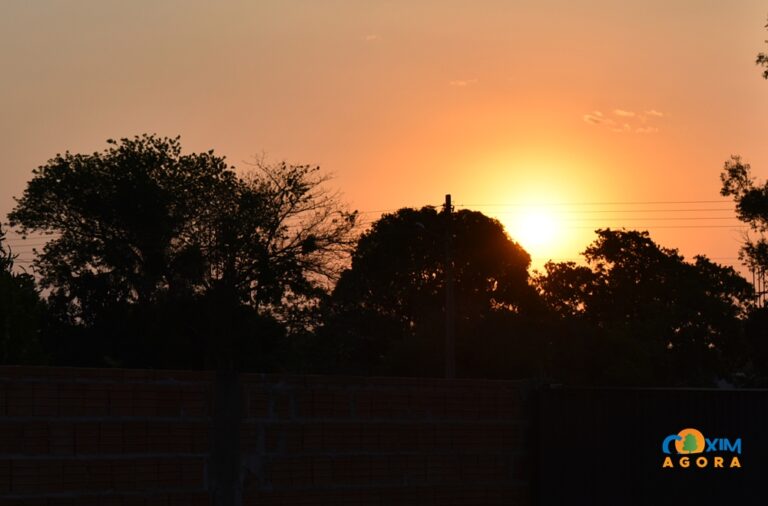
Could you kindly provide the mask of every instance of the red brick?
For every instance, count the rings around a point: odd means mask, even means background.
[[[98,423],[92,422],[83,422],[75,425],[75,452],[78,454],[94,454],[98,453],[100,432]]]
[[[75,432],[73,423],[58,423],[54,422],[49,425],[49,451],[51,455],[72,455],[75,450]]]
[[[269,415],[269,396],[266,391],[260,388],[253,388],[245,391],[246,413],[246,417],[263,418],[267,418]]]
[[[146,453],[150,447],[150,444],[147,437],[147,424],[144,422],[140,422],[127,422],[123,423],[123,445],[125,453]]]
[[[524,427],[519,421],[526,409],[519,383],[507,382],[423,379],[248,375],[243,378],[244,413],[253,420],[241,425],[241,443],[244,455],[262,462],[262,480],[253,479],[244,503],[249,504],[331,504],[466,505],[527,504],[526,484],[533,467],[522,450]],[[106,496],[122,505],[209,504],[209,495],[202,490],[206,472],[205,459],[172,458],[174,454],[205,453],[209,448],[209,421],[190,421],[188,417],[208,417],[212,403],[211,373],[156,371],[57,369],[25,370],[35,382],[0,368],[0,413],[41,416],[41,423],[7,421],[0,426],[0,453],[61,456],[160,454],[165,458],[117,459],[103,458],[0,461],[0,494],[17,489],[88,493],[76,502],[57,502],[81,506],[105,504]],[[59,422],[54,416],[106,416],[99,422]],[[165,488],[198,490],[188,493],[134,493]],[[150,417],[131,421],[109,421],[109,417]],[[151,421],[157,415],[179,421]],[[494,486],[472,488],[477,481]],[[274,490],[261,490],[265,484]]]

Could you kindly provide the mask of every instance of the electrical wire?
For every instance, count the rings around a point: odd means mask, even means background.
[[[557,208],[559,214],[565,215],[556,220],[561,230],[594,230],[598,228],[627,228],[647,230],[662,229],[727,229],[742,232],[750,229],[734,216],[696,216],[695,213],[717,213],[734,212],[733,207],[719,207],[712,204],[733,204],[728,200],[701,199],[696,200],[614,201],[526,203],[458,203],[453,206],[457,209],[484,210],[491,216],[496,218],[517,215],[519,211],[509,208]],[[7,234],[4,242],[16,254],[20,254],[15,263],[32,263],[27,257],[59,235],[41,232],[21,234],[13,230],[6,230]],[[365,210],[356,211],[359,216],[358,225],[364,228],[376,223],[382,214],[394,213],[409,206],[404,206],[397,208]],[[694,224],[689,222],[712,222],[733,220],[733,224]],[[443,205],[433,203],[410,208],[432,207],[439,208]],[[647,216],[643,214],[666,214],[666,216]],[[686,213],[682,216],[674,216],[678,213]],[[681,208],[663,206],[686,206]],[[625,206],[634,206],[627,210]],[[601,216],[588,216],[597,214]],[[495,208],[507,208],[501,210]]]

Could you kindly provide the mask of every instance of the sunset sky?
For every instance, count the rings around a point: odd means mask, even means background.
[[[385,210],[439,203],[450,192],[456,204],[498,217],[540,264],[546,259],[575,259],[602,226],[648,229],[655,240],[688,256],[703,252],[721,263],[735,264],[742,233],[729,201],[719,196],[719,171],[730,154],[742,154],[760,180],[768,177],[768,85],[753,62],[757,53],[765,49],[767,2],[750,0],[578,1],[571,0],[229,1],[164,0],[117,2],[98,0],[5,0],[0,7],[0,143],[0,213],[7,214],[35,167],[62,150],[89,152],[105,148],[105,140],[148,132],[181,137],[188,151],[214,149],[238,167],[262,153],[268,160],[318,164],[333,175],[347,202],[369,222]],[[11,240],[26,261],[30,245]]]

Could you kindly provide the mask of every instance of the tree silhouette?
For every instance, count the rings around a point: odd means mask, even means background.
[[[763,79],[768,79],[768,53],[760,52],[756,58],[756,64],[760,66],[765,68],[762,73]],[[768,24],[764,26],[768,29]]]
[[[723,170],[720,175],[721,183],[721,195],[732,197],[736,205],[737,217],[748,225],[753,235],[745,234],[744,243],[739,253],[739,257],[756,276],[757,302],[756,307],[752,308],[745,323],[745,340],[742,352],[745,357],[742,373],[742,382],[751,386],[763,386],[768,384],[768,369],[765,364],[768,353],[764,337],[768,331],[768,310],[765,306],[765,273],[768,268],[768,242],[764,234],[768,229],[768,181],[759,184],[752,175],[750,165],[742,161],[740,156],[733,155],[725,162]],[[768,53],[759,52],[755,63],[764,68],[762,75],[764,79],[768,79]]]
[[[422,375],[442,375],[445,287],[444,283],[446,216],[430,206],[419,209],[406,208],[384,216],[362,235],[353,254],[351,267],[343,272],[334,291],[327,321],[323,334],[345,358],[344,363],[358,364],[358,372]],[[501,315],[511,315],[521,320],[538,298],[528,282],[529,255],[507,235],[499,222],[478,212],[462,210],[453,215],[454,272],[457,315],[457,352],[459,374],[495,374],[494,370],[481,371],[493,340],[486,331],[494,327],[498,333]],[[511,327],[507,326],[503,339],[512,340],[519,337],[510,334]],[[498,361],[499,348],[495,348]]]
[[[39,334],[43,312],[43,305],[40,300],[31,275],[24,273],[14,272],[14,264],[15,256],[9,247],[5,246],[4,242],[6,234],[0,226],[0,364],[40,363],[44,362],[45,358],[41,347]]]
[[[730,196],[735,200],[738,219],[747,224],[758,237],[754,239],[747,237],[740,253],[740,258],[748,264],[758,269],[765,270],[768,266],[768,243],[764,234],[768,228],[768,180],[762,184],[757,184],[751,173],[751,167],[738,156],[733,156],[724,165],[724,169],[720,176],[722,184],[721,192],[722,196]]]
[[[218,355],[221,360],[249,360],[245,353],[238,353],[255,334],[275,335],[275,329],[282,325],[286,331],[304,325],[339,270],[339,257],[352,245],[355,214],[343,211],[335,195],[325,190],[317,168],[282,164],[267,166],[262,164],[240,177],[214,152],[182,154],[180,140],[147,135],[114,141],[102,153],[57,155],[37,170],[8,218],[24,232],[35,231],[51,235],[34,264],[45,288],[49,289],[52,309],[69,328],[89,329],[116,342],[100,348],[97,337],[86,339],[82,347],[97,349],[90,360],[130,365],[200,366],[204,358]]]
[[[745,323],[745,340],[743,351],[746,358],[744,366],[743,377],[743,385],[753,387],[765,387],[768,383],[768,342],[765,337],[768,336],[768,307],[754,308]]]
[[[606,380],[648,383],[708,384],[741,359],[739,336],[741,325],[753,293],[749,283],[729,267],[719,265],[702,256],[696,256],[694,262],[686,262],[676,250],[659,247],[645,231],[597,230],[598,238],[583,252],[590,266],[578,266],[572,263],[549,263],[535,281],[547,305],[569,326],[582,329],[586,326],[595,338],[595,355],[589,361],[601,360],[601,366],[591,368],[605,371]]]

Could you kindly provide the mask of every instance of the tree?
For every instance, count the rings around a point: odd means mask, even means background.
[[[578,266],[572,263],[547,263],[544,274],[537,277],[536,284],[553,312],[573,325],[587,325],[597,343],[605,374],[599,381],[608,382],[707,384],[724,375],[725,369],[733,371],[744,357],[739,353],[742,318],[746,315],[752,296],[751,285],[732,268],[719,265],[702,256],[697,256],[693,263],[688,262],[675,250],[658,246],[646,232],[603,229],[597,231],[598,238],[583,252],[589,266]]]
[[[689,454],[695,452],[698,446],[696,438],[697,437],[693,434],[688,433],[686,436],[683,443],[683,450],[688,452]]]
[[[768,307],[761,307],[759,308],[754,308],[750,313],[745,323],[745,340],[744,353],[748,358],[744,371],[741,378],[741,382],[744,386],[765,388],[768,384],[768,342],[765,337],[768,336]]]
[[[753,269],[764,272],[768,266],[768,242],[766,242],[765,233],[768,229],[768,180],[761,185],[756,183],[751,174],[751,168],[749,164],[742,161],[740,156],[732,155],[730,159],[726,161],[720,176],[722,185],[721,190],[721,196],[732,196],[737,206],[737,215],[740,220],[748,224],[752,231],[758,235],[757,239],[746,238],[745,243],[740,252],[740,259]],[[762,75],[764,79],[768,79],[768,53],[759,52],[755,63],[765,68]]]
[[[760,66],[766,68],[763,71],[762,75],[764,79],[768,79],[768,53],[760,52],[756,58],[756,64]],[[764,26],[768,29],[768,24]]]
[[[332,303],[323,336],[334,343],[343,363],[355,366],[352,372],[422,375],[441,375],[443,366],[444,307],[445,299],[446,216],[430,206],[419,209],[404,208],[392,214],[386,214],[361,236],[353,253],[351,267],[343,272],[333,294]],[[498,317],[502,314],[522,315],[535,304],[536,295],[528,283],[529,255],[507,235],[499,222],[476,211],[462,210],[453,214],[454,273],[457,316],[457,352],[459,374],[489,376],[497,373],[483,368],[485,354],[481,351],[493,341],[484,331],[498,325]],[[507,331],[503,338],[513,339]]]
[[[319,175],[317,167],[258,164],[250,173],[240,176],[213,152],[182,154],[179,138],[161,138],[150,134],[128,139],[110,140],[108,149],[91,154],[59,154],[34,171],[33,177],[8,218],[25,233],[32,231],[49,234],[50,239],[34,263],[57,314],[71,326],[117,332],[128,340],[104,350],[106,360],[124,364],[128,351],[136,351],[140,336],[127,336],[125,332],[152,336],[143,353],[131,359],[141,361],[153,356],[165,364],[185,355],[196,362],[214,350],[229,361],[242,354],[235,352],[261,328],[274,329],[278,323],[288,330],[299,319],[305,321],[340,269],[338,259],[352,243],[356,214],[344,211],[336,196],[324,189],[325,178]],[[158,355],[162,341],[176,342],[163,359]],[[176,326],[176,340],[163,333]],[[168,324],[167,315],[178,315],[181,320]]]
[[[40,344],[39,334],[43,307],[34,284],[33,277],[25,273],[14,272],[14,264],[15,256],[11,250],[3,244],[5,237],[5,233],[0,227],[0,364],[40,363],[45,360]]]
[[[765,271],[768,267],[768,243],[764,234],[768,229],[768,181],[762,184],[757,184],[751,173],[751,168],[749,164],[743,162],[739,156],[732,156],[730,160],[725,162],[723,171],[720,176],[722,184],[721,195],[733,197],[736,204],[737,215],[740,220],[748,224],[752,231],[759,236],[754,239],[746,237],[744,245],[740,252],[740,258],[754,269]]]

